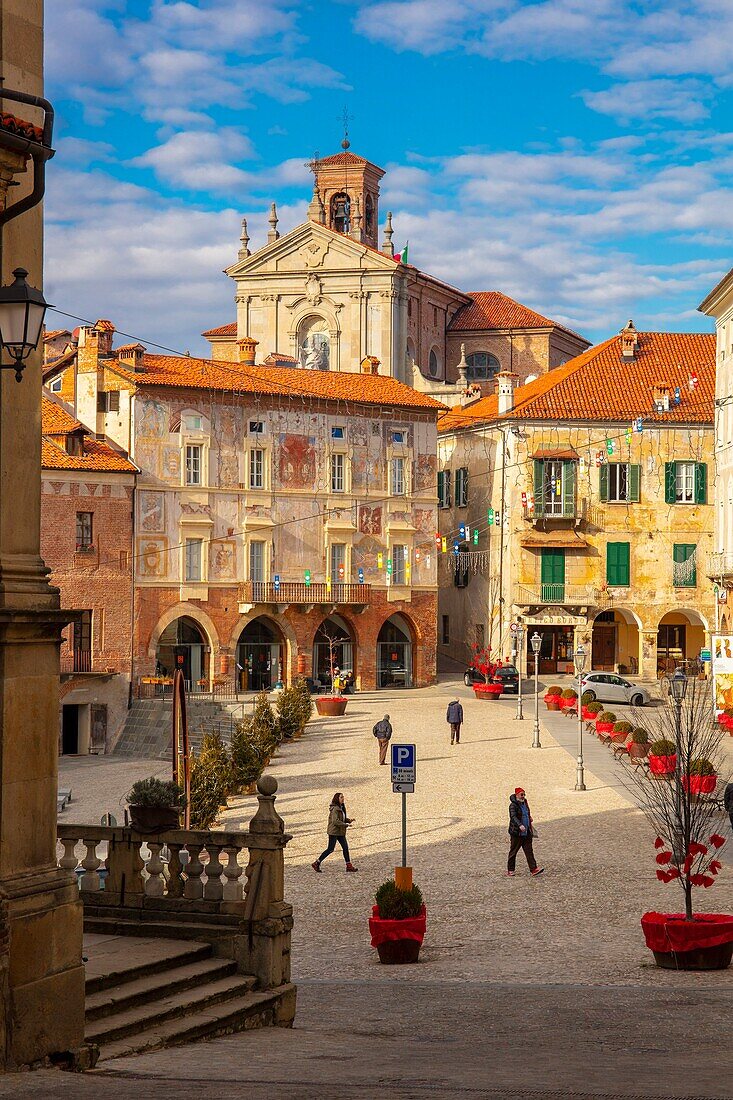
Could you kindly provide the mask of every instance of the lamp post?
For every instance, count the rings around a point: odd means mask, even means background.
[[[688,686],[687,679],[682,669],[677,668],[669,683],[669,694],[673,701],[676,709],[675,722],[675,752],[676,756],[675,777],[675,812],[678,829],[678,859],[684,851],[689,840],[688,833],[688,822],[682,820],[682,786],[681,733],[682,709]]]
[[[581,643],[576,649],[574,659],[576,672],[579,682],[578,707],[578,751],[575,791],[586,791],[584,780],[583,739],[582,704],[583,685],[582,674],[585,668],[586,656],[585,650]]]
[[[21,382],[26,359],[37,346],[40,340],[44,317],[48,306],[41,291],[27,284],[26,279],[28,271],[18,266],[13,272],[15,279],[11,285],[0,287],[0,344],[9,354],[13,361],[9,364],[0,364],[0,369],[10,369],[15,371],[16,381]]]
[[[517,710],[515,716],[515,720],[523,720],[522,683],[522,665],[524,637],[524,627],[521,623],[517,625],[516,636],[518,680],[518,691]]]
[[[535,707],[532,748],[541,748],[540,737],[539,712],[539,701],[538,670],[539,658],[542,641],[542,636],[536,631],[530,640],[534,656],[535,702]]]

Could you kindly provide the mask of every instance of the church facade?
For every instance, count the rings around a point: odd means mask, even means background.
[[[495,375],[502,371],[514,372],[520,383],[562,364],[589,347],[584,337],[496,291],[466,293],[406,262],[405,253],[395,254],[391,211],[387,213],[379,245],[379,188],[384,170],[347,149],[313,163],[314,189],[307,220],[285,235],[279,234],[276,207],[272,205],[266,243],[252,252],[244,221],[237,262],[226,270],[236,285],[236,321],[205,331],[214,360],[240,361],[243,340],[257,341],[259,362],[315,370],[358,371],[365,357],[379,359],[383,373],[453,405],[471,395],[493,393]]]

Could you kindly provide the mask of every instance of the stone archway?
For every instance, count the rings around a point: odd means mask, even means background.
[[[660,618],[657,629],[657,675],[665,673],[670,674],[685,661],[690,662],[696,661],[709,636],[709,626],[707,620],[696,609],[686,608],[676,608],[667,612]]]
[[[592,648],[591,669],[601,671],[616,671],[622,674],[637,675],[642,667],[641,644],[642,624],[636,613],[629,609],[615,607],[598,613],[593,620],[592,629]]]
[[[271,691],[279,684],[285,684],[287,675],[287,642],[279,622],[267,615],[260,614],[252,617],[240,628],[236,642],[235,654],[236,658],[235,674],[238,690],[247,691]]]
[[[194,620],[204,632],[213,651],[219,645],[218,632],[212,619],[203,609],[195,605],[183,602],[175,605],[162,614],[151,634],[148,649],[148,654],[151,658],[155,657],[160,636],[169,625],[177,619],[183,617],[188,617]]]
[[[211,641],[200,623],[190,615],[184,615],[171,620],[159,634],[155,652],[156,675],[171,677],[176,669],[182,670],[188,691],[209,687],[211,656],[212,649]]]
[[[319,680],[322,684],[331,685],[331,646],[333,646],[333,663],[343,673],[349,673],[356,679],[356,649],[354,632],[350,624],[335,612],[322,621],[315,632],[313,641],[312,672],[313,678]]]
[[[411,687],[414,679],[415,640],[417,636],[413,622],[402,612],[396,612],[383,622],[377,636],[376,653],[376,676],[378,688],[395,687]]]

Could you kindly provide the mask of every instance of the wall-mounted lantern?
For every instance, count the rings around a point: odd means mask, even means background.
[[[0,287],[0,344],[14,361],[8,364],[0,363],[0,369],[10,369],[15,371],[16,381],[21,382],[26,359],[36,348],[40,341],[45,313],[48,306],[41,291],[27,284],[26,279],[28,273],[25,269],[18,267],[13,272],[15,279],[11,285]]]

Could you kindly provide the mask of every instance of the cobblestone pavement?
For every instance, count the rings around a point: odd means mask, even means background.
[[[270,768],[280,783],[277,806],[294,837],[287,850],[287,897],[294,905],[293,973],[301,988],[295,1030],[255,1032],[113,1063],[84,1078],[50,1075],[13,1081],[11,1095],[102,1097],[220,1097],[242,1091],[255,1098],[393,1097],[464,1096],[554,1098],[733,1098],[733,1062],[727,1037],[733,1006],[733,971],[691,975],[656,969],[643,941],[638,917],[647,909],[677,909],[680,900],[674,887],[656,881],[651,830],[608,769],[607,751],[591,740],[587,747],[586,792],[575,792],[575,751],[566,726],[552,725],[568,750],[555,741],[543,711],[542,750],[531,750],[532,715],[515,722],[515,699],[480,704],[461,683],[445,681],[423,691],[352,696],[343,719],[314,719],[303,739],[282,749]],[[399,861],[400,797],[392,794],[388,768],[379,768],[372,724],[388,711],[397,739],[417,743],[418,790],[408,798],[408,859],[427,900],[428,932],[417,967],[381,967],[369,945],[367,922],[375,889]],[[507,797],[517,785],[525,786],[539,832],[535,850],[547,873],[535,880],[519,862],[517,878],[505,877]],[[344,790],[349,814],[358,820],[349,834],[358,875],[346,875],[340,854],[333,853],[318,876],[309,865],[324,846],[328,803],[335,790]],[[114,783],[113,764],[100,759],[96,768],[69,767],[80,801],[98,820],[113,795],[100,799],[100,784]],[[733,880],[727,868],[714,890],[697,896],[702,909],[730,912],[733,902]],[[445,705],[458,695],[466,714],[461,746],[450,747]],[[221,822],[244,826],[255,809],[254,797],[232,803]],[[151,771],[150,762],[125,762],[124,783]]]

